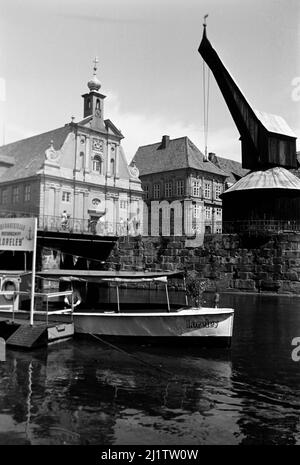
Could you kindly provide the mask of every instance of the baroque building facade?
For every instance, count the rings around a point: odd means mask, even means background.
[[[100,235],[115,235],[140,234],[142,230],[143,195],[137,167],[128,165],[121,143],[123,135],[109,119],[104,119],[104,95],[99,92],[101,85],[96,75],[97,67],[97,60],[95,60],[94,75],[88,83],[88,92],[83,95],[83,118],[79,123],[71,122],[60,128],[0,147],[0,215],[5,216],[36,216],[38,220],[38,228],[44,230],[61,230],[82,233],[92,233]]]
[[[159,143],[139,147],[133,159],[133,163],[138,167],[144,193],[144,225],[143,230],[144,234],[153,236],[162,235],[188,236],[205,233],[222,233],[222,202],[220,197],[225,187],[225,181],[229,174],[204,156],[188,137],[183,137],[171,140],[166,134]]]

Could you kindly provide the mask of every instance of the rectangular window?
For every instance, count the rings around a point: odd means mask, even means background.
[[[156,199],[160,198],[160,184],[154,184],[153,187],[153,198]]]
[[[65,202],[70,202],[71,200],[71,193],[66,191],[63,191],[62,194],[62,201]]]
[[[29,184],[27,185],[25,185],[24,194],[24,201],[27,202],[31,200],[31,185]]]
[[[205,216],[206,220],[211,220],[212,218],[212,208],[210,207],[205,207]]]
[[[219,197],[222,192],[222,185],[221,183],[217,183],[215,186],[215,199],[219,199]]]
[[[184,180],[177,180],[176,183],[176,195],[179,196],[183,196],[184,194]]]
[[[144,187],[145,199],[149,199],[149,186],[148,184],[143,186]]]
[[[127,200],[120,200],[120,209],[123,210],[127,209]]]
[[[166,182],[165,185],[165,197],[171,197],[172,195],[172,182]]]
[[[220,208],[216,208],[216,219],[220,220],[222,217],[222,209]]]
[[[2,192],[2,204],[7,204],[8,202],[8,193],[7,189],[3,189]]]
[[[194,218],[200,218],[200,210],[201,212],[200,208],[200,205],[194,205]]]
[[[194,180],[193,183],[193,188],[192,193],[193,191],[193,196],[199,197],[200,195],[200,181],[198,180]]]
[[[204,184],[204,198],[209,199],[211,199],[211,182],[209,181],[205,181]]]
[[[18,203],[20,199],[19,193],[20,191],[19,192],[19,187],[14,187],[13,190],[13,195],[12,199],[13,203]]]

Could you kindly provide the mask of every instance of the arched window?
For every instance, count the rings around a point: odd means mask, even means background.
[[[98,172],[100,174],[102,174],[102,165],[103,163],[101,157],[97,155],[95,155],[93,159],[92,167],[93,171]]]
[[[98,98],[96,101],[96,109],[100,109],[100,101]]]
[[[171,208],[170,211],[170,236],[174,236],[175,226],[174,209],[175,208]]]
[[[115,160],[112,158],[111,157],[110,164],[110,171],[111,175],[114,175],[115,173]]]
[[[87,108],[90,109],[91,107],[91,101],[89,97],[87,100]]]

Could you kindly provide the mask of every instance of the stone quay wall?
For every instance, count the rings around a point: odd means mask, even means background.
[[[283,233],[267,237],[250,237],[235,235],[217,234],[204,236],[203,246],[190,247],[192,241],[187,241],[185,237],[135,237],[119,238],[106,263],[107,269],[117,269],[126,270],[130,269],[155,271],[196,270],[200,276],[209,280],[209,289],[221,291],[264,292],[274,292],[282,294],[300,294],[300,233]]]

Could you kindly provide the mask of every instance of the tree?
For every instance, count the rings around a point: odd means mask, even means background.
[[[209,282],[206,278],[201,278],[199,274],[195,271],[192,271],[187,273],[186,278],[186,285],[187,293],[190,298],[192,301],[192,305],[196,307],[201,307],[203,296],[203,294],[208,287],[209,286]]]

